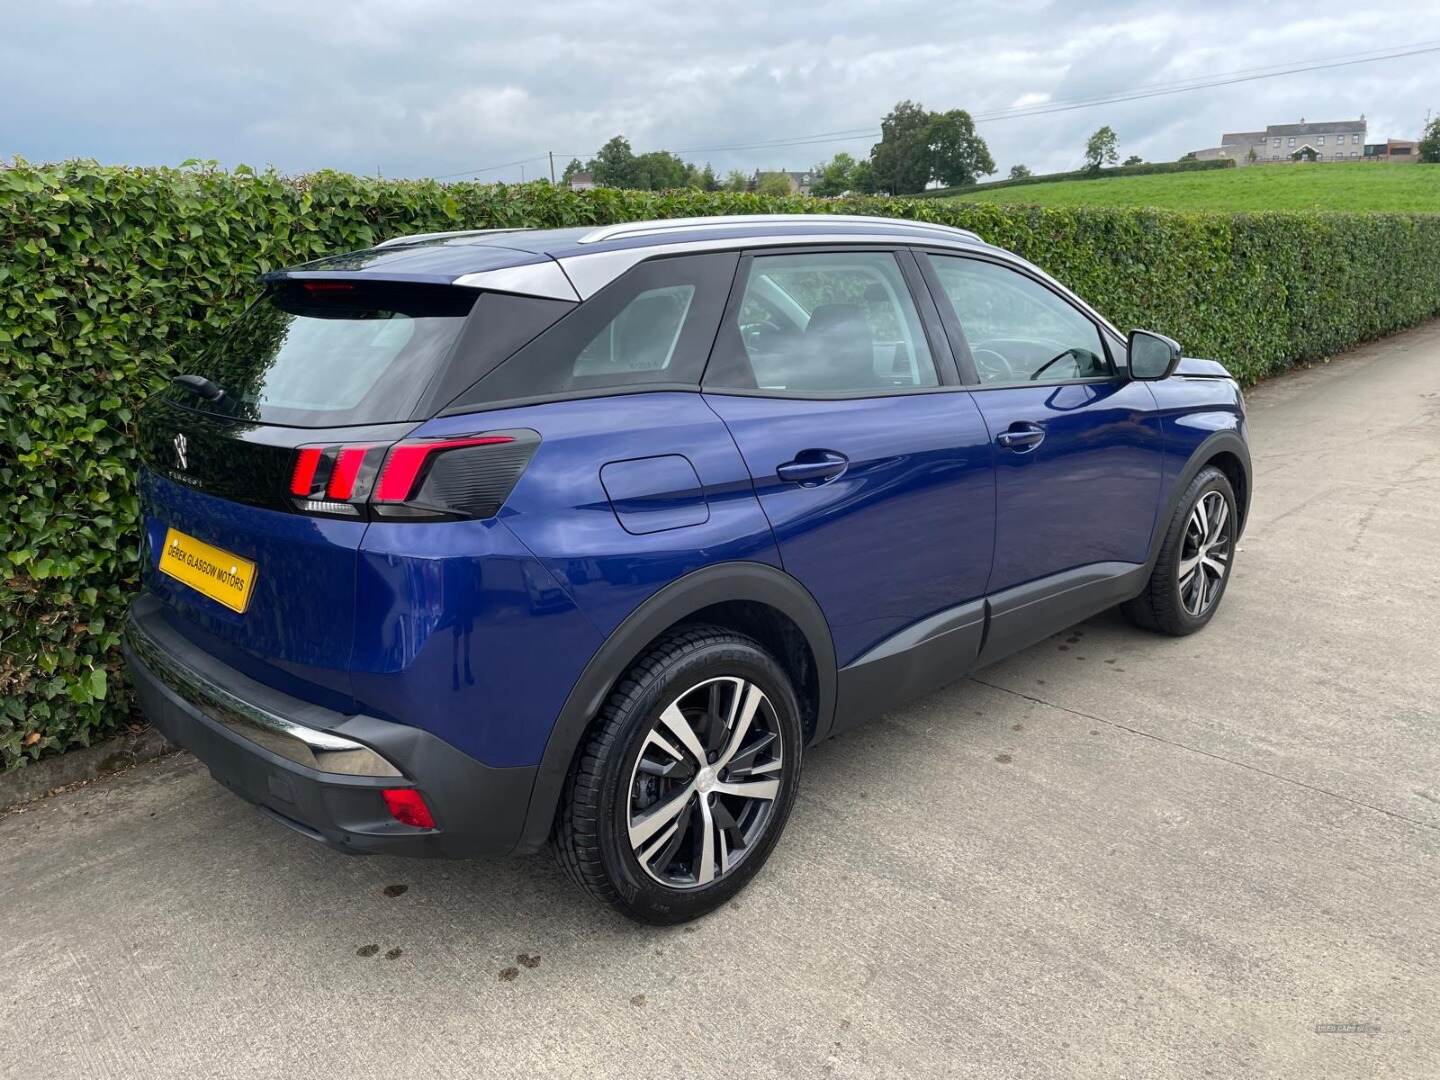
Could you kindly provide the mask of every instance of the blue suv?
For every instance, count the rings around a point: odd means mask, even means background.
[[[411,236],[266,276],[263,294],[211,355],[146,405],[141,416],[144,593],[133,603],[125,640],[131,675],[153,724],[204,761],[217,779],[288,827],[343,851],[446,856],[533,851],[549,843],[580,886],[639,920],[676,923],[716,908],[759,872],[790,816],[806,747],[1116,604],[1149,630],[1186,635],[1214,616],[1231,571],[1252,488],[1241,392],[1218,363],[1182,358],[1174,341],[1142,330],[1126,336],[1047,274],[966,231],[915,221],[820,215],[682,219],[560,230],[499,230]]]

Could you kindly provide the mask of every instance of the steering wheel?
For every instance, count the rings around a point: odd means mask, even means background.
[[[1042,374],[1052,366],[1062,360],[1068,357],[1074,357],[1077,352],[1076,348],[1067,348],[1067,349],[1048,360],[1029,376],[1030,381],[1035,381],[1039,379]]]
[[[982,381],[997,382],[1007,382],[1014,381],[1014,372],[1005,356],[996,350],[977,345],[971,349],[972,360]]]

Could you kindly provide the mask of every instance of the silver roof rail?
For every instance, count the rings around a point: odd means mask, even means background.
[[[952,226],[920,220],[844,214],[753,214],[663,219],[615,224],[594,229],[578,239],[578,243],[587,244],[616,239],[655,235],[678,230],[714,229],[731,228],[738,225],[818,225],[839,223],[868,225],[895,230],[940,233],[983,242],[977,233]]]
[[[389,238],[375,245],[376,249],[411,243],[461,237],[493,235],[529,231],[525,228],[511,227],[474,230],[463,230],[425,233],[405,235]]]

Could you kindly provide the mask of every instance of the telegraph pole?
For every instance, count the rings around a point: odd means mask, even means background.
[[[554,156],[553,151],[548,152],[549,159],[550,177],[552,185],[554,185],[556,181],[555,173]]]

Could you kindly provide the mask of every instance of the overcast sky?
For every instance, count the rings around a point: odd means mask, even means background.
[[[1272,3],[986,0],[868,3],[847,0],[671,5],[649,0],[558,0],[497,4],[474,0],[187,0],[0,0],[0,155],[43,161],[89,156],[108,163],[176,164],[190,157],[302,172],[325,167],[390,176],[448,176],[556,152],[557,170],[622,132],[637,150],[670,149],[717,169],[804,168],[841,150],[864,156],[874,139],[866,135],[810,145],[731,150],[724,147],[874,126],[896,100],[911,98],[932,109],[966,108],[976,115],[1257,68],[1440,43],[1438,0],[1318,0]],[[1440,111],[1440,52],[981,125],[1002,174],[1019,161],[1039,172],[1076,167],[1088,133],[1107,122],[1119,132],[1121,153],[1160,161],[1218,143],[1220,132],[1300,120],[1368,118],[1370,140],[1416,136],[1427,109]],[[519,165],[483,172],[481,179],[518,180]],[[533,160],[523,166],[530,179],[549,166]]]

